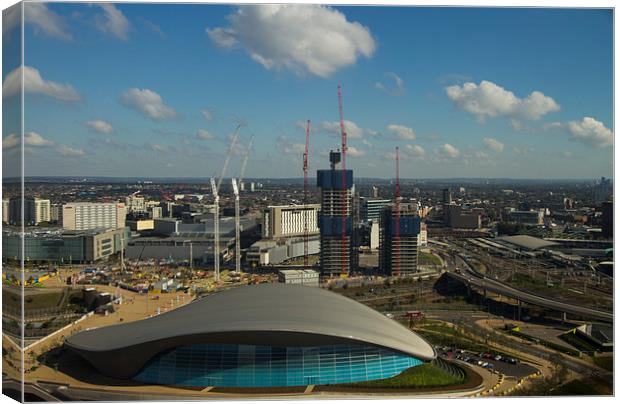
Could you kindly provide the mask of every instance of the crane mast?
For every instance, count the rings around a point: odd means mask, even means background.
[[[251,148],[255,137],[252,135],[248,144],[244,158],[239,175],[238,181],[232,178],[232,183],[235,200],[235,269],[237,273],[241,272],[240,231],[240,203],[239,188],[243,179],[244,174]]]
[[[341,137],[341,144],[342,166],[341,168],[342,176],[341,180],[342,184],[342,210],[341,214],[342,218],[341,244],[342,253],[341,258],[341,276],[346,276],[348,273],[346,263],[347,251],[346,244],[347,199],[346,168],[347,135],[345,127],[343,110],[342,93],[341,85],[339,83],[338,88],[338,97],[340,121]]]
[[[210,181],[214,199],[214,268],[215,272],[214,277],[216,282],[220,282],[220,249],[219,226],[219,191],[222,180],[226,173],[226,170],[235,146],[239,131],[242,125],[243,124],[238,124],[233,135],[220,175],[216,183],[215,179],[212,177]]]
[[[395,234],[394,238],[395,250],[395,270],[394,272],[396,276],[400,276],[400,257],[401,253],[400,248],[400,204],[401,196],[400,192],[399,173],[399,148],[397,145],[396,150],[395,158],[396,162],[396,172],[395,195]]]
[[[307,208],[308,200],[308,173],[309,167],[308,163],[309,157],[309,145],[310,129],[311,121],[307,119],[306,134],[305,152],[303,156],[304,187],[304,193],[303,198],[304,208]],[[304,212],[304,267],[307,267],[309,263],[308,260],[308,246],[309,240],[308,217],[307,212]]]

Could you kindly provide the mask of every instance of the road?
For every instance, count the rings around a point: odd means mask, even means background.
[[[473,286],[527,303],[579,316],[590,319],[608,322],[613,322],[613,313],[609,312],[576,305],[559,301],[514,288],[497,280],[490,278],[479,273],[472,268],[460,255],[453,256],[455,266],[465,269],[460,273],[449,271],[448,275],[453,278],[457,279],[469,286]]]

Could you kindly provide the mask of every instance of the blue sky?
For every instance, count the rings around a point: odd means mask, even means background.
[[[302,177],[303,121],[312,120],[310,170],[328,167],[327,151],[339,147],[337,85],[342,84],[350,147],[347,162],[357,176],[392,177],[394,173],[393,150],[400,146],[402,178],[462,177],[561,178],[590,178],[613,175],[612,11],[608,10],[439,8],[395,7],[253,6],[104,4],[27,4],[25,38],[26,116],[26,175],[62,175],[208,177],[220,170],[230,134],[239,120],[245,122],[228,174],[236,174],[250,135],[256,136],[246,175],[252,177]],[[3,98],[7,112],[16,98],[15,66],[5,55],[3,69]],[[15,126],[5,118],[3,128],[4,171],[16,155]],[[5,12],[4,47],[18,39]]]

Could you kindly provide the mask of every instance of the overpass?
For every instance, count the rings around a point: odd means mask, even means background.
[[[608,322],[613,322],[613,313],[562,302],[528,292],[516,289],[493,279],[488,278],[481,275],[476,276],[468,273],[462,274],[451,272],[445,273],[451,277],[460,281],[469,287],[473,286],[517,300],[519,303],[524,302],[530,304],[555,310],[559,312],[576,315],[584,318]]]

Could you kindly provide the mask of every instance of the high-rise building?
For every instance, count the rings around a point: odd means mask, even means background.
[[[25,197],[23,207],[24,210],[23,215],[24,225],[28,226],[37,225],[42,222],[50,222],[50,216],[51,204],[50,200],[37,198],[38,197]],[[19,197],[14,197],[9,199],[9,212],[8,223],[15,225],[20,225],[22,218],[21,210],[22,208],[22,199]]]
[[[115,229],[125,226],[126,208],[123,203],[100,203],[77,202],[67,204],[63,206],[63,228],[70,230],[84,230],[100,228],[111,228]]]
[[[317,204],[304,205],[270,206],[263,211],[262,235],[265,238],[296,237],[305,235],[305,226],[308,225],[308,235],[315,235],[319,234],[319,230],[317,220],[321,205]]]
[[[442,202],[444,205],[447,204],[451,204],[452,202],[452,198],[450,189],[446,188],[447,189],[443,189],[442,196]]]
[[[400,204],[400,212],[399,219],[394,205],[388,206],[383,209],[381,213],[380,228],[379,263],[380,271],[385,274],[394,276],[399,275],[407,275],[417,272],[418,260],[418,238],[420,234],[421,226],[421,222],[417,212],[417,207],[412,204]]]
[[[361,208],[361,220],[365,222],[370,222],[370,221],[378,223],[381,212],[383,208],[391,203],[391,200],[387,199],[364,198],[362,197],[360,202]]]
[[[321,211],[319,215],[320,241],[321,246],[320,257],[321,272],[325,275],[348,275],[355,260],[352,239],[352,211],[351,207],[353,180],[353,170],[336,169],[341,160],[341,152],[330,151],[330,170],[317,170],[317,185],[321,190]]]
[[[376,199],[377,198],[379,198],[379,188],[376,186],[372,186],[372,197]]]
[[[9,221],[9,205],[10,207],[9,199],[3,199],[2,202],[2,219],[3,223],[8,223]]]
[[[163,211],[162,207],[158,206],[153,206],[151,209],[151,217],[152,219],[161,218],[163,217]]]
[[[605,177],[601,177],[600,182],[595,186],[594,195],[594,201],[596,205],[600,205],[610,197],[613,191],[610,179],[606,179]]]
[[[51,207],[50,216],[50,220],[54,222],[56,222],[62,224],[62,218],[63,208],[62,204],[52,204]]]

